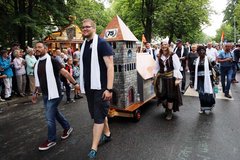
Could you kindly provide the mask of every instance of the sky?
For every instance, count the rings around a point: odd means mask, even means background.
[[[227,0],[210,0],[212,9],[217,12],[215,13],[217,14],[210,15],[210,21],[211,25],[206,27],[204,27],[203,32],[210,36],[215,36],[216,34],[216,30],[220,28],[221,26],[224,15],[223,12],[225,9],[227,5]]]

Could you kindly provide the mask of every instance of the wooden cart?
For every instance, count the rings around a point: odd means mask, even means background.
[[[124,109],[114,108],[115,107],[110,107],[109,111],[108,116],[111,117],[111,118],[116,116],[121,117],[127,117],[132,118],[136,121],[139,121],[141,117],[141,113],[140,108],[141,107],[146,103],[156,97],[154,96],[152,96],[152,97],[146,100],[147,101],[139,102],[135,103],[129,106]]]

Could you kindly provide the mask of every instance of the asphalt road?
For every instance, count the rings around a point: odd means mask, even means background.
[[[180,112],[174,113],[174,117],[172,121],[166,121],[163,117],[164,108],[156,106],[156,101],[151,101],[142,107],[142,117],[140,121],[136,123],[127,118],[115,118],[110,120],[110,124],[113,140],[109,143],[99,147],[97,159],[102,160],[240,160],[240,93],[240,88],[239,84],[235,84],[232,89],[234,99],[233,101],[217,99],[216,106],[210,115],[201,115],[198,113],[199,107],[199,101],[197,97],[191,97],[183,96],[184,105],[180,108]],[[57,128],[58,139],[56,146],[47,151],[38,152],[38,145],[42,143],[46,139],[47,131],[41,98],[35,106],[30,103],[22,103],[10,106],[4,108],[4,112],[0,113],[0,160],[83,160],[87,159],[87,154],[91,146],[92,124],[88,111],[86,102],[86,98],[71,104],[66,104],[62,103],[59,108],[64,114],[70,122],[74,130],[71,136],[65,141],[60,140],[62,129],[58,123]]]

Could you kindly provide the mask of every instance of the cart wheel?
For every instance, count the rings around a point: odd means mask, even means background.
[[[139,121],[141,117],[141,113],[139,109],[135,110],[133,114],[134,114],[134,118],[133,116],[135,122],[138,122]]]

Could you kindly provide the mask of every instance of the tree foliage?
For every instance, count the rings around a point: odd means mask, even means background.
[[[1,18],[0,29],[1,34],[0,39],[0,45],[8,45],[14,42],[19,42],[22,48],[26,45],[25,43],[27,40],[29,46],[33,45],[32,44],[32,38],[40,40],[42,39],[56,28],[60,28],[65,26],[69,23],[68,19],[69,15],[75,15],[77,18],[77,22],[80,26],[82,20],[85,18],[91,18],[97,22],[98,26],[98,32],[100,32],[105,28],[111,17],[109,12],[104,8],[103,4],[94,0],[50,0],[52,1],[46,0],[0,0],[0,8],[1,12],[0,17]]]
[[[236,38],[239,39],[240,37],[240,36],[237,35],[240,33],[240,2],[237,0],[228,0],[228,3],[226,9],[224,11],[224,21],[223,19],[224,25],[222,25],[220,29],[227,33],[228,37],[226,37],[228,41],[234,41],[234,24],[236,27]],[[216,37],[217,39],[219,35],[217,35]]]
[[[112,7],[116,14],[123,18],[123,19],[138,38],[141,38],[141,33],[150,34],[146,32],[151,32],[152,36],[147,38],[148,40],[157,36],[164,37],[169,36],[171,41],[177,38],[181,38],[187,41],[197,41],[199,33],[201,30],[201,26],[208,23],[208,16],[211,11],[209,7],[209,0],[197,0],[199,1],[191,0],[134,0],[115,0]],[[148,18],[151,18],[150,25],[148,23]]]
[[[69,5],[66,4],[64,0],[54,0],[50,1],[46,0],[0,0],[0,8],[3,12],[0,17],[4,19],[0,25],[0,30],[2,34],[0,41],[2,43],[6,43],[8,44],[14,41],[18,41],[21,45],[21,47],[25,47],[25,41],[28,41],[28,45],[32,46],[32,38],[34,37],[38,39],[43,36],[47,26],[51,27],[54,26],[61,26],[67,23],[67,18],[70,13],[71,15],[72,7],[71,9],[72,4],[75,4],[75,0],[68,1]]]

